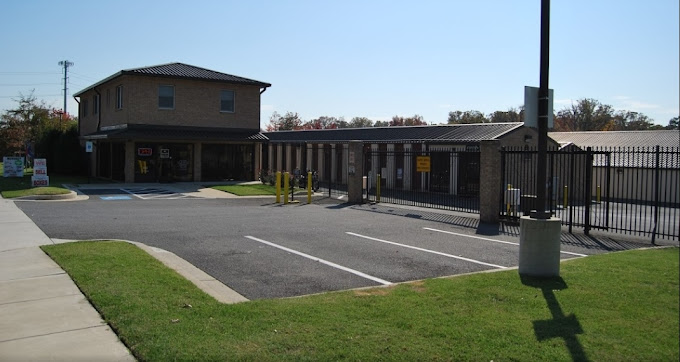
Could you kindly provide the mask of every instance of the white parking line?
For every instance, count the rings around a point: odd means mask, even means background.
[[[466,261],[487,266],[503,269],[508,267],[488,263],[468,258],[453,255],[432,250],[428,249],[421,248],[413,246],[389,241],[375,238],[354,233],[350,232],[346,232],[346,234],[366,239],[385,243],[389,244],[403,247],[434,254],[457,259]]]
[[[295,254],[309,259],[314,261],[319,262],[338,269],[348,272],[367,279],[371,280],[384,285],[388,285],[392,284],[391,282],[372,276],[350,268],[342,266],[326,260],[315,257],[311,255],[300,252],[277,244],[270,242],[251,236],[244,236],[247,238],[270,246]]]
[[[512,242],[493,239],[458,233],[425,227],[423,229],[437,232],[442,233],[471,238],[483,240],[512,245],[519,246],[519,243]],[[585,254],[576,253],[564,251],[560,251],[561,253],[571,255],[579,256],[583,257],[588,256]]]

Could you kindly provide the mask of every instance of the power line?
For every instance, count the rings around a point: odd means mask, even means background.
[[[31,83],[29,84],[0,84],[0,86],[32,86],[49,85],[58,85],[62,83]]]

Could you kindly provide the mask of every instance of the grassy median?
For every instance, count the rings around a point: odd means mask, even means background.
[[[0,164],[0,195],[4,198],[13,198],[25,196],[66,194],[70,192],[68,189],[60,187],[63,183],[71,183],[71,181],[82,180],[82,177],[73,177],[54,175],[50,175],[50,183],[53,185],[58,185],[60,186],[38,187],[31,187],[31,177],[34,171],[30,168],[24,170],[24,177],[2,177],[3,172],[4,170],[2,161]]]
[[[520,279],[516,270],[428,280],[388,287],[331,293],[297,298],[253,301],[234,305],[220,304],[134,245],[120,242],[82,242],[43,247],[71,276],[138,359],[152,361],[179,360],[469,360],[491,361],[516,360],[679,360],[679,248],[631,251],[593,256],[562,263],[562,278],[548,280]]]

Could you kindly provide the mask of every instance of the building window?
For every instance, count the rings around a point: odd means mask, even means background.
[[[234,95],[235,97],[234,91],[226,90],[222,90],[221,92],[221,96],[220,100],[221,102],[220,111],[223,112],[228,112],[233,113],[235,108],[234,105]]]
[[[107,109],[110,108],[111,93],[110,89],[107,89],[106,96],[106,105]]]
[[[123,108],[123,87],[122,85],[116,87],[116,109],[120,110],[121,109]]]
[[[99,113],[100,105],[100,94],[99,96],[98,94],[93,97],[93,114],[96,115]]]
[[[86,116],[88,115],[88,111],[89,109],[88,104],[88,100],[83,100],[82,107],[83,105],[83,115]]]
[[[158,107],[161,109],[174,109],[174,86],[164,85],[159,86],[158,99]]]

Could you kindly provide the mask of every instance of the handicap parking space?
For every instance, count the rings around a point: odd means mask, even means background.
[[[179,191],[164,187],[114,187],[96,188],[82,187],[76,189],[81,193],[89,196],[97,200],[109,201],[132,200],[139,200],[162,199],[170,200],[185,199],[196,199],[200,198],[192,195],[187,195]]]

